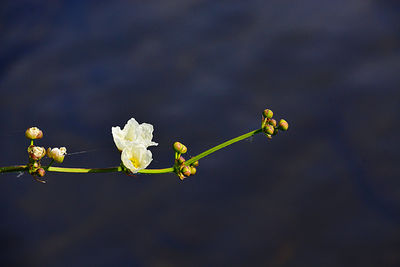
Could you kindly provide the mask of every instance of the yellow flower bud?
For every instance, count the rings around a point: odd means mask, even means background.
[[[183,154],[187,152],[187,150],[186,146],[179,142],[175,142],[173,145],[174,150],[179,153]]]
[[[265,109],[263,112],[263,116],[266,118],[271,119],[273,116],[273,114],[272,110],[268,109]]]
[[[268,121],[268,125],[269,124],[274,127],[276,127],[277,123],[275,119],[271,119]]]
[[[189,166],[183,165],[180,169],[181,173],[185,176],[187,177],[191,175],[191,168]]]
[[[279,123],[279,127],[278,125],[279,129],[280,129],[284,131],[287,131],[289,126],[287,122],[283,119],[281,119]]]
[[[41,139],[43,136],[43,132],[39,129],[36,127],[31,127],[26,130],[25,135],[27,138],[32,140],[37,139]]]
[[[199,161],[196,161],[192,163],[191,166],[196,167],[200,166],[199,165]]]
[[[274,127],[271,125],[267,124],[264,129],[264,132],[267,134],[272,135],[274,132]]]

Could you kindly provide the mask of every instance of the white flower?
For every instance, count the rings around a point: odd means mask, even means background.
[[[121,155],[121,159],[124,166],[129,169],[132,173],[137,173],[139,170],[144,169],[151,163],[152,159],[152,153],[143,145],[138,143],[132,142],[125,147],[124,148]]]
[[[153,135],[153,125],[146,123],[139,124],[134,118],[131,118],[126,124],[122,130],[120,127],[112,127],[112,131],[113,139],[118,149],[122,151],[121,156],[121,160],[124,166],[128,169],[133,173],[137,173],[139,170],[144,169],[151,163],[152,159],[152,155],[151,151],[147,150],[147,146],[154,146],[159,145],[152,141]]]
[[[56,162],[61,163],[62,163],[66,154],[66,148],[64,147],[60,147],[62,148],[52,148],[54,149],[48,148],[47,151],[47,156],[50,158],[54,159]]]
[[[112,127],[112,133],[114,141],[117,147],[121,151],[123,151],[125,147],[132,143],[136,143],[141,144],[146,148],[149,146],[157,146],[158,144],[152,141],[153,135],[153,127],[151,124],[145,123],[140,124],[132,117],[126,124],[122,130],[119,126],[115,127]]]

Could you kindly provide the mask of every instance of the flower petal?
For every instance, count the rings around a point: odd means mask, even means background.
[[[140,126],[140,133],[141,139],[143,139],[147,146],[157,146],[158,144],[158,143],[151,141],[153,137],[153,129],[154,131],[153,125],[146,123],[142,123]]]
[[[125,146],[124,143],[124,136],[122,131],[119,126],[115,127],[112,127],[112,133],[114,142],[119,150],[122,151]]]
[[[112,127],[112,133],[114,141],[118,149],[121,151],[131,143],[133,142],[136,143],[141,144],[147,148],[149,146],[154,146],[158,145],[157,143],[152,141],[153,135],[153,125],[146,123],[139,124],[134,118],[131,118],[125,125],[122,131],[119,126],[115,127]]]
[[[151,151],[147,150],[146,147],[140,144],[134,143],[130,143],[129,145],[125,147],[121,154],[121,160],[124,166],[129,169],[132,173],[137,173],[139,170],[144,169],[151,163],[152,159],[152,155]]]

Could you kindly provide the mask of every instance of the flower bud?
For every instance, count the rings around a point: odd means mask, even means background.
[[[191,166],[190,170],[191,174],[191,175],[195,175],[197,171],[195,167]]]
[[[181,164],[185,162],[185,161],[184,157],[180,156],[178,160],[178,163]]]
[[[37,173],[36,172],[40,167],[40,163],[36,161],[29,163],[28,166],[28,172],[33,175],[33,174]]]
[[[289,126],[287,122],[283,119],[281,119],[279,123],[278,128],[284,131],[287,131]]]
[[[183,154],[187,152],[187,150],[186,146],[179,142],[175,142],[173,145],[174,150],[179,153]]]
[[[268,109],[265,109],[263,112],[263,116],[266,118],[271,119],[273,116],[273,114],[272,110]]]
[[[271,125],[267,124],[264,128],[265,129],[263,129],[266,134],[272,135],[274,132],[274,127]]]
[[[32,140],[37,139],[41,139],[43,136],[43,132],[39,129],[36,127],[31,127],[26,130],[25,135],[27,138]]]
[[[178,173],[178,176],[182,181],[186,178],[182,173]]]
[[[37,176],[42,177],[45,175],[45,170],[43,168],[39,168],[36,172]]]
[[[66,148],[64,147],[60,147],[62,148],[52,148],[54,149],[48,148],[47,151],[47,156],[52,159],[59,163],[62,163],[66,154]]]
[[[191,166],[196,167],[200,166],[199,165],[199,161],[196,161],[192,163]]]
[[[274,127],[275,128],[277,124],[276,120],[274,119],[270,119],[268,122],[268,124]]]
[[[30,158],[36,161],[41,159],[42,158],[46,155],[46,151],[44,147],[33,146],[29,146],[28,149],[28,153]]]
[[[32,164],[32,168],[36,169],[40,167],[40,164],[38,162],[35,162]]]
[[[187,177],[191,175],[191,168],[189,166],[183,165],[180,169],[181,173],[185,176]]]

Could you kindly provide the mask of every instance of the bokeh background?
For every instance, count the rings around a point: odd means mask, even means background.
[[[192,156],[221,142],[259,127],[262,110],[269,106],[278,118],[286,118],[290,124],[290,130],[269,140],[260,135],[232,146],[202,160],[195,176],[182,182],[173,174],[128,176],[121,174],[47,174],[47,185],[34,182],[30,175],[0,174],[0,261],[2,266],[400,266],[400,169],[399,164],[400,74],[400,3],[394,0],[214,1],[207,0],[103,1],[0,1],[0,166],[26,163],[27,142],[23,131],[30,126],[40,126],[45,136],[38,144],[45,146],[67,146],[69,152],[88,152],[66,156],[63,166],[88,167],[118,166],[120,159],[111,136],[111,126],[123,126],[130,117],[155,125],[154,139],[160,146],[152,147],[153,157],[152,168],[170,167],[173,160],[172,143],[178,139],[187,145]]]

